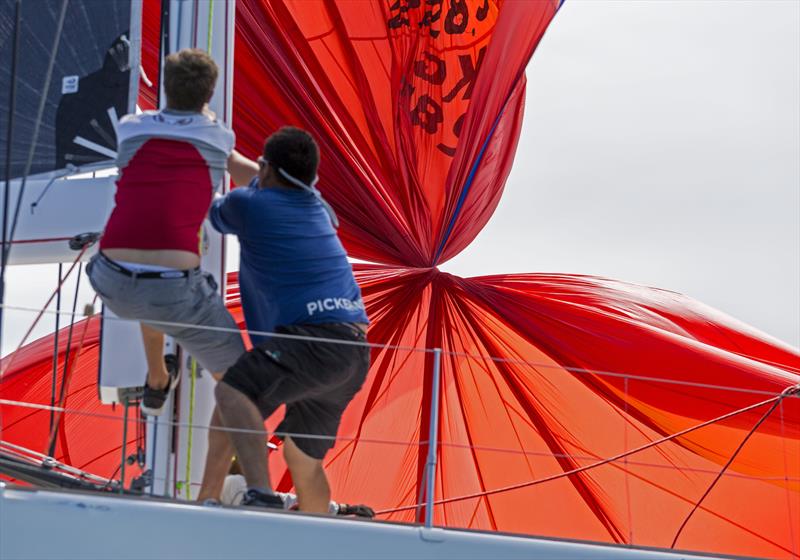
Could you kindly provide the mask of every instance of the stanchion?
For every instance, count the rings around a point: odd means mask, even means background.
[[[123,413],[123,430],[121,450],[120,484],[119,489],[120,494],[124,493],[125,485],[125,474],[127,459],[126,450],[128,426],[129,400],[126,395],[123,400],[123,404],[124,408]]]
[[[440,382],[441,360],[441,349],[437,348],[433,350],[434,359],[433,362],[433,374],[431,400],[431,407],[428,446],[428,456],[426,464],[426,501],[425,524],[425,528],[431,528],[433,523],[433,514],[437,458],[438,438],[439,402]]]

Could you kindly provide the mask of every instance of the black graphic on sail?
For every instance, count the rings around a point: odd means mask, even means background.
[[[52,172],[73,165],[77,167],[114,158],[116,148],[115,120],[135,108],[138,73],[140,9],[134,0],[69,0],[48,91],[43,90],[62,6],[59,0],[23,2],[17,63],[15,116],[11,144],[11,176],[16,178],[24,173],[35,131],[36,119],[42,95],[46,95],[45,103],[29,175]],[[0,0],[0,143],[0,181],[5,177],[7,133],[9,115],[11,67],[14,27],[14,0]]]

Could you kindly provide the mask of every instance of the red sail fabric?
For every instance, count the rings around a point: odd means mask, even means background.
[[[269,131],[288,123],[310,129],[322,147],[319,188],[336,209],[342,224],[339,232],[351,256],[365,260],[405,266],[432,266],[458,253],[479,233],[496,207],[512,162],[521,123],[524,94],[524,68],[557,9],[558,1],[517,2],[396,0],[364,3],[315,0],[280,1],[251,0],[237,3],[234,122],[239,148],[249,155],[258,154]]]
[[[158,102],[159,81],[160,77],[159,72],[160,68],[159,61],[160,50],[161,16],[162,0],[143,0],[142,5],[142,36],[141,65],[142,75],[139,86],[139,94],[137,104],[142,110],[149,110],[157,108]],[[152,85],[147,85],[145,77],[149,80]]]
[[[336,499],[367,502],[378,510],[408,509],[381,514],[386,520],[413,521],[427,451],[432,355],[422,347],[443,348],[436,498],[453,501],[434,507],[435,523],[449,526],[669,547],[696,502],[712,488],[677,540],[676,548],[773,557],[797,557],[800,545],[800,398],[787,396],[753,432],[771,403],[736,413],[769,400],[800,381],[800,353],[698,302],[670,292],[586,276],[529,274],[462,279],[430,269],[360,266],[357,274],[371,318],[370,340],[395,346],[373,351],[369,380],[344,415],[338,443],[325,460]],[[97,325],[91,325],[67,391],[67,407],[81,412],[67,414],[56,457],[104,476],[112,476],[119,464],[122,414],[96,400]],[[47,337],[21,350],[0,385],[0,399],[49,404],[53,337]],[[5,405],[0,407],[3,440],[40,450],[46,446],[50,413]],[[292,487],[280,454],[272,454],[273,477],[283,491]],[[241,325],[236,276],[229,275],[229,306]],[[656,442],[653,446],[606,464],[590,465]],[[732,457],[732,462],[716,485],[713,480]],[[266,423],[274,429],[282,411]],[[677,438],[671,435],[707,423]],[[564,473],[583,467],[591,467],[567,477]],[[136,444],[130,424],[129,446]]]

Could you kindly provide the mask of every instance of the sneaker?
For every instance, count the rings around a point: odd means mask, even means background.
[[[284,510],[284,502],[279,495],[265,493],[252,488],[247,490],[242,501],[243,506],[259,507]]]
[[[362,504],[352,505],[340,503],[337,509],[337,515],[344,516],[351,516],[367,518],[374,518],[375,514],[374,510],[370,507]]]
[[[168,385],[162,389],[154,389],[145,384],[141,404],[141,410],[144,415],[158,417],[163,413],[165,404],[168,396],[175,388],[179,381],[179,371],[177,357],[172,354],[168,354],[164,358],[169,377]]]

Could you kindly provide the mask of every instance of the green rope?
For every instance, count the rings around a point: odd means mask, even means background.
[[[192,453],[193,431],[193,425],[195,402],[195,395],[197,371],[197,361],[192,357],[191,362],[189,413],[187,439],[187,452],[185,478],[185,493],[187,500],[191,500],[191,473]]]
[[[213,6],[214,0],[209,0],[208,30],[207,33],[207,51],[210,55],[212,48],[212,39],[213,17]]]

